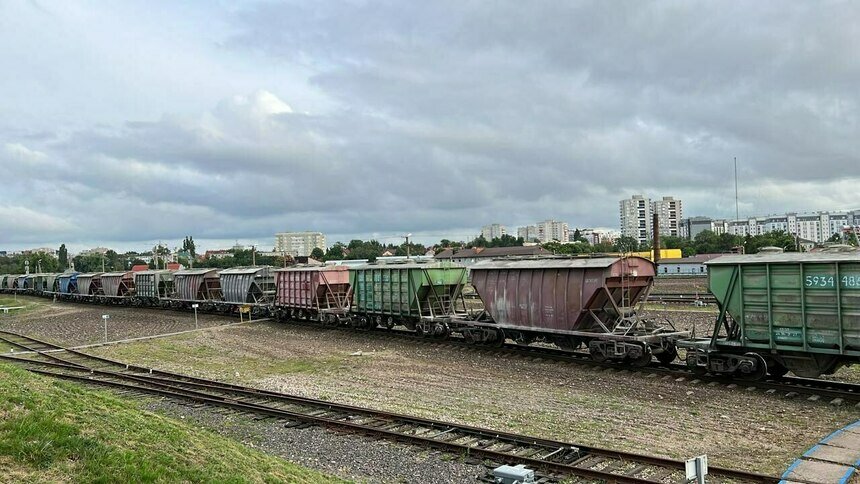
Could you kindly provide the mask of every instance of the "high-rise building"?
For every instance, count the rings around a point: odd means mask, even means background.
[[[296,256],[310,256],[314,248],[319,248],[326,251],[326,240],[324,234],[317,232],[285,232],[275,234],[275,251],[289,255]]]
[[[536,240],[541,243],[556,242],[568,243],[570,235],[569,226],[568,222],[562,222],[549,219],[532,225],[517,228],[517,237],[523,238],[525,242],[532,242]]]
[[[650,236],[652,227],[651,213],[652,207],[650,200],[642,195],[633,195],[631,198],[619,201],[620,211],[620,221],[621,235],[634,238],[640,243],[644,243],[650,240]]]
[[[538,239],[543,243],[555,241],[567,243],[569,240],[569,223],[552,220],[546,220],[537,224]]]
[[[497,238],[501,238],[502,236],[507,234],[507,230],[505,226],[497,223],[493,224],[482,226],[481,232],[481,236],[485,239],[489,241]]]
[[[680,221],[682,218],[682,204],[681,200],[675,200],[672,196],[667,197],[665,196],[660,200],[651,201],[651,214],[658,214],[659,234],[679,237]]]
[[[538,234],[538,230],[536,225],[530,225],[526,226],[517,228],[517,237],[523,239],[525,243],[532,242],[536,239],[539,239]]]

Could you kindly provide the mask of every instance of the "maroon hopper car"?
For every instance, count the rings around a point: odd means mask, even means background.
[[[563,347],[574,348],[586,344],[595,359],[636,359],[643,364],[650,362],[652,353],[660,359],[674,360],[674,340],[686,334],[639,318],[633,308],[647,296],[656,274],[655,265],[649,260],[638,257],[600,257],[596,258],[557,258],[496,260],[481,262],[471,267],[472,283],[483,301],[485,309],[497,326],[503,329],[507,337],[527,343],[540,338],[552,341]]]
[[[349,310],[352,297],[348,266],[307,266],[276,270],[276,285],[277,289],[276,302],[284,317],[292,317],[302,319],[314,319],[321,320],[331,323],[336,323],[339,318],[346,316]]]

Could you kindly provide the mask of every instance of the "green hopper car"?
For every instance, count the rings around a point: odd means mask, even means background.
[[[445,263],[407,263],[403,264],[371,264],[350,268],[350,282],[354,292],[352,310],[359,326],[387,326],[404,325],[410,329],[439,336],[446,335],[449,330],[445,320],[454,316],[462,305],[462,289],[467,280],[466,267]]]
[[[730,373],[750,379],[762,378],[765,374],[780,376],[790,370],[798,376],[811,377],[833,373],[842,365],[855,363],[860,355],[860,251],[828,252],[814,253],[777,253],[725,256],[707,262],[710,292],[715,296],[720,311],[710,338],[690,341],[687,364],[697,369],[714,373]]]

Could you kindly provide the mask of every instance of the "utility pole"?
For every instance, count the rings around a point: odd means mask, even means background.
[[[411,250],[409,244],[409,238],[413,235],[410,233],[408,233],[404,236],[406,241],[407,256],[407,260],[409,260],[411,255]]]
[[[252,256],[252,266],[256,266],[255,257],[256,252],[255,249],[255,245],[253,245],[251,246]]]

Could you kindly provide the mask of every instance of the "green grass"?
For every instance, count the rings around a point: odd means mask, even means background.
[[[26,297],[20,297],[16,299],[14,296],[4,295],[0,297],[0,307],[23,307],[23,309],[14,310],[9,312],[8,315],[9,316],[30,310],[40,305],[40,302],[35,302],[32,298]],[[0,311],[0,318],[7,316]]]
[[[235,441],[138,408],[137,404],[122,400],[107,392],[92,390],[73,383],[53,381],[0,363],[0,477],[22,482],[53,482],[62,481],[99,483],[116,482],[226,482],[233,483],[256,482],[284,482],[307,483],[344,482],[246,447]]]
[[[279,375],[295,373],[311,374],[336,373],[349,366],[361,363],[349,360],[347,355],[333,355],[322,357],[273,358],[266,354],[250,353],[221,348],[215,343],[201,342],[200,335],[190,334],[108,347],[91,349],[90,352],[121,361],[131,361],[137,364],[160,368],[165,367],[165,362],[171,362],[188,367],[205,369],[206,373],[220,375],[222,379],[246,382],[253,381],[261,375]]]

